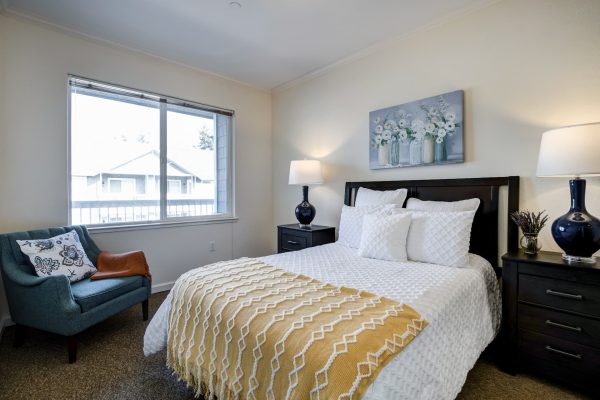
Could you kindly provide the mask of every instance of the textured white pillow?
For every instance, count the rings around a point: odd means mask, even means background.
[[[454,267],[462,267],[468,265],[468,254],[470,242],[470,237],[475,211],[449,212],[434,212],[405,210],[397,210],[401,214],[411,214],[411,221],[407,241],[407,255],[409,260],[417,261]]]
[[[339,232],[339,237],[337,243],[352,248],[358,248],[361,240],[362,232],[363,217],[368,214],[375,213],[389,214],[395,206],[393,205],[375,205],[355,207],[351,207],[344,205],[342,209]]]
[[[381,205],[394,204],[401,208],[407,196],[407,189],[388,190],[388,191],[373,190],[361,187],[357,192],[355,202],[355,206],[359,207],[369,205]]]
[[[443,211],[447,212],[454,211],[477,211],[480,201],[478,198],[474,198],[465,200],[446,202],[448,201],[425,201],[415,198],[410,198],[407,202],[406,209],[424,211]]]
[[[360,244],[358,251],[358,255],[364,257],[392,261],[402,262],[407,261],[406,243],[411,221],[411,214],[398,214],[388,215],[379,213],[368,214],[363,217],[363,226]]]
[[[23,253],[28,256],[35,269],[38,276],[61,275],[66,275],[72,283],[87,278],[97,271],[93,264],[86,255],[76,231],[71,231],[48,239],[34,240],[18,240],[16,241]]]

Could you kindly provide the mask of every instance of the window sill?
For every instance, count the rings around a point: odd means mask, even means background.
[[[234,223],[238,221],[238,217],[216,217],[213,219],[209,218],[197,220],[173,221],[166,221],[143,223],[116,225],[88,225],[87,228],[90,233],[95,234],[118,232],[154,229],[161,229],[182,227],[200,225],[207,225],[229,223]]]

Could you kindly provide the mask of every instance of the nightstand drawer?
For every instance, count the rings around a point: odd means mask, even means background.
[[[600,376],[600,350],[568,341],[545,335],[526,331],[519,331],[518,347],[520,352],[532,357],[540,363],[552,363],[555,367],[559,367],[565,370],[577,371],[581,374],[591,377],[596,377]]]
[[[524,274],[519,274],[518,297],[519,301],[537,304],[558,309],[592,316],[600,318],[600,287],[548,278]]]
[[[307,247],[307,238],[302,236],[286,233],[282,233],[282,238],[281,247],[285,250],[289,250],[294,251],[303,249]]]
[[[600,321],[551,310],[523,304],[519,304],[518,309],[518,319],[519,327],[523,329],[540,333],[575,342],[592,347],[600,347]]]

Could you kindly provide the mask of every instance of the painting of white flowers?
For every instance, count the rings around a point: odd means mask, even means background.
[[[464,91],[460,90],[396,106],[370,112],[369,117],[370,143],[370,169],[379,169],[416,166],[451,164],[464,162],[463,109]]]

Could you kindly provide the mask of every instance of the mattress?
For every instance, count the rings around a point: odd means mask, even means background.
[[[494,338],[499,328],[501,316],[500,294],[496,276],[490,264],[480,256],[469,254],[469,265],[459,268],[414,262],[399,263],[359,257],[353,249],[334,243],[298,251],[279,254],[260,258],[264,262],[291,272],[303,274],[334,285],[351,287],[387,297],[412,306],[428,321],[429,325],[409,346],[384,367],[363,398],[364,400],[379,399],[454,399],[460,391],[470,370],[483,350]],[[171,296],[167,296],[148,326],[144,339],[144,354],[149,355],[166,348],[167,322]]]

